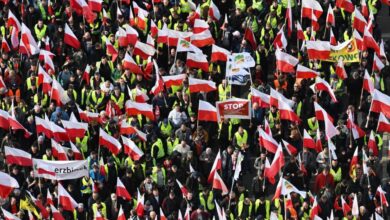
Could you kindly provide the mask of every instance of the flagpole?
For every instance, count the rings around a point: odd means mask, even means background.
[[[230,191],[228,197],[229,195],[229,200],[227,209],[229,210],[230,209],[231,201],[231,194],[233,190],[234,184],[234,176],[232,179],[232,183]]]
[[[286,195],[283,196],[284,200],[284,214],[285,218],[283,219],[287,219],[287,213],[286,200]]]

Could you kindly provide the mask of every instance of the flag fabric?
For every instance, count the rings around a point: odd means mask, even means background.
[[[22,24],[21,33],[21,37],[20,44],[24,43],[23,44],[23,45],[26,51],[29,56],[32,55],[38,54],[40,50],[37,43],[33,37],[31,32],[29,28],[23,23]]]
[[[284,26],[282,26],[282,27],[277,34],[274,40],[273,44],[275,48],[280,48],[278,49],[285,48],[286,48],[288,43],[284,33]]]
[[[67,155],[63,147],[57,142],[53,139],[51,139],[52,151],[53,156],[60,161],[67,161],[68,159]]]
[[[186,63],[189,68],[195,68],[203,70],[201,71],[209,72],[209,63],[208,63],[206,55],[202,54],[189,53],[188,51],[187,55],[187,59]]]
[[[190,93],[199,92],[208,92],[213,91],[217,89],[216,86],[215,82],[207,80],[198,79],[190,77],[189,78],[189,89]]]
[[[326,19],[326,23],[331,24],[334,28],[335,24],[335,18],[332,6],[331,5],[330,3],[329,5]]]
[[[145,142],[147,138],[147,136],[144,132],[140,131],[136,128],[127,124],[125,120],[122,120],[120,124],[120,134],[124,134],[129,135],[136,134],[141,140]]]
[[[131,200],[131,196],[120,179],[121,178],[117,177],[116,194],[119,197],[121,197],[126,200],[129,201]]]
[[[136,115],[140,114],[150,119],[150,120],[154,120],[155,119],[153,111],[153,106],[149,104],[145,103],[134,102],[130,100],[127,100],[125,104],[126,113],[130,116],[134,115],[138,116]]]
[[[113,63],[116,59],[118,55],[118,52],[112,44],[109,39],[110,38],[107,38],[105,44],[106,42],[106,51],[107,55],[111,56],[111,60]]]
[[[293,156],[297,155],[298,152],[296,148],[292,145],[286,141],[282,139],[283,144],[285,148],[289,155],[295,155]]]
[[[68,24],[66,22],[65,26],[64,31],[65,29],[64,39],[64,43],[76,49],[80,49],[80,43],[78,39],[70,28]]]
[[[111,136],[102,129],[100,127],[99,132],[99,145],[102,146],[106,147],[111,152],[116,155],[119,153],[122,147],[119,141],[115,138]]]
[[[188,194],[188,189],[184,186],[182,185],[180,181],[176,179],[176,181],[180,189],[184,199],[185,198],[186,198]]]
[[[186,74],[178,74],[180,75],[164,76],[162,78],[163,80],[166,88],[169,88],[173,86],[181,86],[183,81],[187,76]]]
[[[129,69],[132,73],[137,74],[138,74],[142,75],[143,73],[139,66],[138,65],[131,56],[127,53],[126,52],[125,57],[123,60],[123,66],[125,69]]]
[[[69,211],[73,211],[78,205],[77,203],[66,190],[62,185],[61,183],[58,183],[58,204],[61,204],[64,210]]]
[[[284,165],[285,163],[283,152],[283,150],[280,144],[279,144],[272,162],[267,170],[266,175],[270,181],[274,183],[275,182],[274,179],[276,175],[277,175]]]
[[[259,107],[264,108],[269,108],[270,106],[270,96],[267,94],[261,92],[252,87],[251,88],[251,99],[252,103],[258,103]]]
[[[102,5],[103,1],[101,0],[89,0],[88,2],[89,8],[93,11],[97,12],[101,12],[102,8]]]
[[[214,62],[221,61],[226,62],[228,59],[229,54],[230,56],[230,52],[227,50],[214,44],[212,45],[211,62]]]
[[[371,94],[372,93],[373,93],[375,89],[374,84],[371,78],[368,73],[367,68],[365,71],[363,82],[363,86],[362,88]]]
[[[222,161],[220,151],[218,151],[216,158],[214,160],[213,165],[209,174],[208,179],[208,183],[212,183],[214,178],[214,172],[215,174],[218,170],[222,169]]]
[[[351,0],[336,0],[336,6],[341,9],[343,9],[348,12],[351,13],[353,13],[355,9],[355,7]]]
[[[61,120],[61,124],[62,124],[66,132],[70,139],[75,140],[75,138],[83,138],[88,130],[88,124],[86,123],[70,121]]]
[[[297,38],[300,40],[305,40],[305,36],[302,28],[300,23],[297,21]]]
[[[8,10],[8,15],[7,26],[10,27],[8,26],[13,26],[15,28],[16,32],[20,32],[22,29],[22,27],[19,21],[16,16],[12,13],[12,10]]]
[[[202,47],[209,46],[215,44],[215,41],[212,35],[211,34],[210,30],[206,30],[200,33],[193,34],[190,38],[192,44],[198,47]]]
[[[374,91],[372,95],[372,99],[370,109],[370,111],[383,114],[387,117],[390,117],[390,97],[383,93],[378,90],[374,89]]]
[[[6,159],[7,164],[15,164],[21,166],[32,166],[32,159],[31,154],[22,150],[16,148],[12,148],[7,146],[4,146],[4,151]]]
[[[382,189],[381,185],[379,185],[376,192],[377,196],[379,194],[381,204],[386,207],[390,206],[389,205],[385,194],[387,193]]]
[[[70,143],[71,149],[74,155],[74,159],[77,160],[83,160],[84,158],[83,154],[82,154],[78,148],[71,142]]]
[[[375,136],[374,131],[371,130],[369,138],[367,145],[368,149],[372,152],[374,156],[378,156],[379,152],[378,151],[378,147],[377,145]]]
[[[150,92],[150,94],[154,94],[155,96],[159,93],[163,91],[164,91],[164,82],[161,76],[160,77],[159,69],[155,60],[153,60],[153,63],[156,74],[155,83]]]
[[[294,111],[287,103],[282,100],[279,100],[278,102],[278,106],[280,115],[280,119],[286,120],[294,122],[300,123],[301,119],[299,117]]]
[[[260,129],[259,134],[259,140],[260,146],[265,148],[268,151],[274,154],[276,153],[278,148],[278,144],[272,136],[265,132],[263,131],[265,130]]]
[[[221,18],[221,16],[220,12],[218,8],[214,3],[215,2],[211,1],[209,7],[208,15],[214,20],[217,21]]]
[[[354,152],[353,156],[350,162],[350,174],[352,173],[358,163],[358,149],[357,146]]]
[[[257,48],[257,44],[256,39],[252,30],[248,27],[245,29],[244,38],[244,39],[248,41],[250,44],[253,50],[256,50]]]
[[[212,188],[215,189],[221,190],[223,195],[229,194],[228,193],[229,191],[227,187],[222,179],[218,173],[219,172],[215,172],[214,175],[213,181]]]
[[[353,22],[353,28],[359,31],[359,32],[364,33],[365,26],[367,25],[367,22],[365,18],[364,17],[357,8],[355,8]]]
[[[317,77],[314,86],[316,90],[322,91],[326,91],[330,96],[333,102],[338,102],[336,97],[333,91],[328,82],[323,79],[319,77]]]
[[[287,33],[290,38],[293,28],[293,20],[292,13],[291,0],[288,0],[288,2],[286,10],[286,17],[287,29]]]
[[[380,113],[378,121],[377,130],[377,132],[390,132],[390,123],[389,121],[384,114]]]
[[[361,138],[365,136],[365,132],[358,126],[354,123],[353,117],[352,114],[348,114],[347,123],[347,128],[351,130],[352,134],[352,135],[355,140]]]
[[[53,218],[57,220],[57,219],[60,220],[65,220],[61,213],[57,210],[53,204],[50,204],[50,207]]]
[[[385,64],[380,60],[378,56],[374,53],[372,68],[372,70],[377,72],[381,72],[381,71],[385,66]]]
[[[344,67],[344,64],[342,58],[339,58],[336,68],[336,73],[340,79],[344,80],[345,79],[348,77],[346,71]]]
[[[71,101],[67,93],[56,79],[53,79],[52,83],[51,98],[51,99],[56,101],[57,103],[57,105],[62,106],[66,104],[70,101]]]
[[[177,47],[176,51],[179,52],[191,52],[198,53],[202,54],[202,50],[199,49],[199,48],[188,41],[182,38],[179,38],[177,45]]]
[[[324,121],[326,116],[333,124],[334,121],[332,117],[316,102],[314,102],[314,106],[315,114],[316,119],[319,120]]]
[[[198,121],[209,121],[218,122],[217,110],[214,106],[209,103],[205,101],[199,100],[198,115]]]
[[[204,31],[209,29],[209,25],[208,24],[205,20],[199,19],[195,19],[193,27],[193,33],[195,34],[200,33]]]
[[[305,79],[315,78],[320,76],[320,73],[311,69],[306,67],[299,64],[298,64],[296,72],[296,78],[300,78]]]
[[[305,147],[311,149],[316,149],[316,145],[314,140],[313,139],[308,133],[305,128],[304,130],[303,143],[303,147]]]
[[[348,216],[347,215],[351,210],[351,208],[348,204],[344,199],[345,198],[341,197],[342,207],[343,212],[344,216]]]
[[[5,220],[19,220],[21,219],[17,217],[11,213],[1,207],[2,212],[4,216]]]
[[[329,39],[330,45],[335,46],[338,44],[333,32],[332,28],[330,28],[330,41]]]
[[[288,72],[286,73],[295,72],[295,66],[298,64],[299,60],[291,55],[281,51],[282,50],[277,49],[275,53],[276,59],[276,65],[278,70],[282,72]]]
[[[134,47],[134,49],[133,54],[138,55],[143,59],[146,60],[148,59],[148,57],[152,56],[156,53],[155,52],[154,46],[149,45],[141,42],[139,41],[137,41]]]
[[[320,3],[315,0],[303,0],[302,3],[302,9],[301,14],[302,18],[306,17],[307,18],[312,19],[312,14],[313,12],[317,19],[319,19],[323,12],[323,10],[320,4]]]
[[[123,210],[122,205],[120,205],[120,210],[119,208],[118,216],[117,220],[127,220]],[[161,220],[161,217],[160,218]]]
[[[141,195],[138,189],[137,190],[137,204],[135,209],[137,213],[138,216],[141,217],[143,216],[144,212],[144,195]]]
[[[1,49],[2,51],[7,53],[11,51],[11,48],[7,42],[5,38],[3,38],[2,41],[1,45]]]
[[[47,72],[43,69],[41,65],[39,65],[38,68],[38,85],[42,85],[42,92],[46,94],[52,89],[51,84],[53,80]]]
[[[364,29],[363,40],[364,44],[366,48],[370,48],[374,50],[377,54],[380,54],[380,49],[378,44],[375,40],[370,32],[367,27]]]
[[[19,188],[19,185],[17,181],[12,177],[8,174],[0,171],[0,198],[5,199],[9,196],[9,195],[15,188]]]
[[[327,41],[307,41],[306,43],[307,51],[309,59],[314,59],[325,60],[329,58],[330,56],[331,49],[330,47],[330,43]]]
[[[124,153],[125,153],[130,156],[132,160],[137,161],[144,155],[144,152],[140,149],[138,147],[132,140],[124,136],[121,136],[122,141],[124,148]]]

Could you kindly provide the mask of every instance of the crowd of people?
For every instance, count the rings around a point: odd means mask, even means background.
[[[386,161],[387,144],[384,135],[389,129],[377,129],[380,115],[390,119],[390,89],[389,46],[383,39],[378,20],[390,18],[376,15],[390,5],[389,1],[367,0],[318,1],[314,0],[116,0],[70,0],[10,1],[4,0],[0,2],[1,49],[0,70],[1,117],[5,111],[9,123],[0,119],[1,151],[1,171],[8,174],[17,181],[19,187],[6,194],[0,185],[3,219],[140,219],[372,219],[387,219],[389,215],[387,200],[390,194],[390,167]],[[15,148],[29,153],[33,159],[50,161],[87,159],[89,175],[75,179],[59,180],[37,177],[33,167],[10,162],[5,147]],[[199,120],[198,109],[200,100],[214,105],[232,98],[251,99],[251,119],[222,117],[217,121]],[[358,56],[353,62],[334,60],[311,59],[308,41],[327,42],[335,46],[347,42],[357,42]],[[210,59],[217,47],[234,54],[248,52],[256,64],[247,70],[251,76],[238,84],[226,75],[232,71],[224,59]],[[64,128],[64,121],[89,123],[83,136],[59,140],[38,129],[38,118]],[[216,89],[205,92],[190,92],[189,77],[216,83]],[[133,113],[127,110],[129,100],[133,103],[146,103],[153,106],[153,114]],[[117,153],[101,143],[101,129],[124,146]],[[272,104],[272,92],[279,95],[279,101],[289,103],[298,120],[286,119],[284,107]],[[59,185],[78,203],[69,211],[58,198]],[[298,59],[292,71],[286,71],[280,57],[275,55],[279,50]],[[189,50],[199,57],[207,55],[207,68],[188,62]],[[172,45],[170,39],[185,40],[191,44],[190,49],[176,51],[179,45]],[[125,151],[122,135],[130,139],[139,151]],[[192,39],[195,35],[212,37],[212,42],[200,45]],[[298,77],[298,66],[304,67],[319,76]],[[379,109],[372,109],[374,93],[383,95],[378,99],[385,103]],[[331,119],[338,134],[329,136],[326,122]],[[117,192],[119,179],[131,198],[126,198]],[[320,77],[328,84],[331,91],[315,86]],[[270,101],[255,98],[254,90],[266,95],[271,94]],[[184,78],[168,86],[166,79],[184,74]],[[52,138],[65,150],[66,156],[60,157]],[[150,47],[145,54],[136,52],[136,44]],[[358,14],[365,19],[363,29],[356,26]],[[278,144],[276,154],[270,147],[269,140]],[[323,108],[322,116],[318,116],[316,104]],[[131,132],[122,131],[124,125],[131,127]],[[276,166],[278,170],[271,177],[270,170]],[[197,30],[199,22],[204,30]],[[306,16],[308,7],[312,16]]]

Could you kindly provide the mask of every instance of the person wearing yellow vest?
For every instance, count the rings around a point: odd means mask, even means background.
[[[239,219],[243,219],[243,220],[247,219],[251,219],[252,217],[252,203],[249,198],[245,198],[244,200],[238,202],[237,209],[237,214],[239,218]]]
[[[159,122],[159,126],[161,135],[166,138],[167,137],[169,137],[171,135],[173,127],[172,126],[170,122],[168,121],[170,120],[165,119],[164,120]]]
[[[330,169],[330,174],[333,176],[335,184],[336,184],[342,180],[342,170],[338,163],[337,159],[332,159],[331,165],[332,165]]]
[[[202,192],[199,193],[199,197],[200,205],[202,205],[206,211],[207,211],[211,213],[214,211],[215,207],[214,201],[214,197],[213,193],[209,188],[205,187]]]
[[[101,216],[105,219],[107,216],[107,208],[105,203],[100,201],[100,199],[98,199],[95,201],[97,202],[92,205],[93,218],[95,219],[97,215],[97,212],[99,212]]]
[[[308,130],[309,135],[313,137],[315,135],[316,135],[317,130],[319,125],[318,126],[318,122],[316,118],[317,117],[312,117],[308,119],[307,120],[307,124],[308,128],[307,132]]]
[[[167,155],[170,156],[174,150],[175,146],[177,146],[179,144],[179,140],[175,135],[175,133],[171,133],[169,137],[166,140],[167,151]]]
[[[151,149],[151,154],[152,158],[156,159],[156,161],[162,162],[162,161],[165,156],[165,152],[162,140],[160,138],[154,137],[152,138],[153,142]]]
[[[43,23],[43,20],[41,19],[39,19],[37,24],[34,27],[34,31],[35,35],[38,40],[39,41],[40,41],[46,36],[47,30],[47,25]]]
[[[248,134],[246,130],[241,126],[239,126],[238,131],[234,134],[233,141],[235,147],[241,149],[246,147],[248,143]]]
[[[260,198],[255,200],[255,206],[254,213],[254,217],[260,219],[269,219],[270,217],[270,212],[271,204],[270,200],[265,199],[264,197],[260,197]]]
[[[221,84],[218,87],[218,89],[219,101],[223,101],[227,99],[231,92],[231,85],[227,85],[227,83],[226,79],[223,79]]]
[[[38,87],[38,78],[36,77],[36,73],[32,72],[34,73],[31,73],[31,76],[26,79],[26,86],[27,90],[33,89],[32,88],[32,86],[35,85],[35,88]]]
[[[114,102],[115,102],[116,106],[117,104],[118,106],[122,111],[124,107],[125,97],[124,93],[122,92],[121,91],[119,86],[115,86],[114,89],[114,93],[112,93],[110,99]]]
[[[383,75],[379,72],[375,72],[377,71],[373,72],[375,73],[371,78],[375,88],[376,89],[382,92],[385,92],[386,88],[385,86],[384,79]]]
[[[154,182],[155,183],[156,183],[159,188],[163,187],[165,185],[166,181],[166,172],[165,168],[160,165],[162,164],[157,163],[157,165],[153,167],[152,168],[152,172],[151,177]]]
[[[92,192],[92,187],[94,183],[92,179],[88,176],[84,176],[81,181],[81,186],[80,190],[82,195],[83,201],[87,202],[89,197],[91,196]]]
[[[87,105],[93,110],[98,110],[98,106],[101,105],[104,99],[104,96],[102,92],[101,91],[100,87],[95,87],[95,90],[90,92]],[[99,110],[102,110],[100,107]]]
[[[47,148],[45,152],[46,152],[42,157],[43,160],[50,160],[54,161],[55,159],[53,155],[52,156],[52,152],[51,148]]]

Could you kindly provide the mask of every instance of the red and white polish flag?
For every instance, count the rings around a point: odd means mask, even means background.
[[[167,76],[162,76],[162,78],[166,87],[166,88],[170,88],[172,86],[181,86],[184,79],[187,77],[186,74],[181,74],[177,75]]]
[[[344,80],[345,79],[348,77],[346,71],[344,67],[344,63],[342,59],[343,58],[339,58],[336,68],[336,73],[340,79]]]
[[[199,102],[198,115],[198,120],[201,121],[208,121],[217,122],[218,120],[217,111],[215,107],[209,103],[205,101],[200,100]]]
[[[72,211],[73,213],[74,209],[79,205],[77,203],[66,190],[62,185],[61,183],[58,183],[58,204],[61,204],[64,210],[68,211]]]
[[[330,46],[330,42],[326,41],[307,41],[306,44],[308,55],[309,59],[314,59],[325,60],[329,58],[330,56],[331,49]]]
[[[260,146],[264,147],[267,151],[275,154],[277,150],[278,146],[278,144],[274,138],[263,130],[264,129],[260,129],[259,134],[259,142]]]
[[[300,78],[305,79],[315,78],[321,75],[320,74],[320,73],[311,69],[306,67],[299,64],[298,64],[296,72],[296,78]]]
[[[138,74],[142,75],[143,73],[139,66],[138,65],[131,56],[127,53],[126,52],[125,57],[123,60],[123,66],[125,69],[129,69],[132,73],[137,74]]]
[[[311,19],[312,19],[312,14],[313,12],[317,19],[319,19],[323,12],[323,10],[320,4],[320,3],[315,0],[304,0],[306,1],[302,1],[302,9],[301,14],[302,18],[305,17]]]
[[[7,146],[4,146],[4,150],[7,164],[15,164],[21,166],[32,166],[32,159],[31,154],[22,150],[16,148],[12,148]]]
[[[85,134],[88,130],[88,124],[86,123],[69,121],[61,120],[61,122],[69,138],[73,140],[78,137],[81,138],[85,136]]]
[[[215,174],[218,170],[222,169],[222,161],[220,152],[219,150],[215,159],[209,175],[208,178],[208,183],[212,183],[214,178],[214,172]]]
[[[316,81],[314,86],[316,90],[322,91],[326,91],[330,96],[333,102],[338,102],[336,97],[333,91],[328,82],[317,76]]]
[[[50,204],[51,211],[53,218],[57,220],[57,219],[60,220],[65,220],[61,213],[57,210],[53,204]]]
[[[215,62],[220,61],[226,62],[230,53],[229,51],[225,49],[214,44],[212,46],[211,62]]]
[[[221,17],[221,16],[220,12],[218,8],[214,3],[212,0],[210,3],[208,14],[213,20],[218,21]]]
[[[277,49],[276,52],[275,51],[277,69],[282,72],[287,72],[287,73],[291,72],[295,72],[295,66],[298,64],[299,60],[293,56],[284,52],[280,51],[282,50]]]
[[[22,220],[11,213],[1,207],[2,212],[4,216],[5,220]]]
[[[377,132],[390,132],[390,123],[389,121],[384,114],[380,113],[378,121],[377,130]]]
[[[200,69],[206,72],[209,72],[209,63],[208,63],[206,55],[197,53],[189,53],[188,51],[187,55],[187,59],[186,63],[189,68],[195,68]]]
[[[303,143],[303,147],[304,147],[312,149],[316,149],[316,145],[314,139],[310,136],[306,130],[305,128],[304,130]]]
[[[138,147],[132,140],[124,136],[121,136],[122,141],[124,148],[124,153],[125,153],[130,156],[132,160],[137,161],[144,155],[144,152],[140,149]]]
[[[121,197],[126,200],[129,201],[131,200],[131,196],[120,179],[121,178],[117,177],[116,194],[119,197]]]
[[[264,108],[269,108],[270,106],[270,96],[267,94],[261,92],[252,87],[251,88],[251,99],[252,103],[258,103],[259,107]]]
[[[216,90],[216,86],[215,82],[214,82],[207,80],[196,79],[196,78],[189,77],[189,89],[190,93],[199,92],[208,92]]]
[[[153,111],[153,106],[149,104],[145,103],[142,103],[134,102],[130,100],[127,100],[125,104],[126,112],[129,116],[136,115],[140,114],[150,119],[150,120],[154,120],[155,119]]]
[[[12,177],[8,174],[3,172],[0,172],[0,197],[4,199],[6,199],[13,190],[13,189],[18,188],[19,188],[19,185],[17,181]]]
[[[134,47],[134,51],[132,52],[136,55],[139,55],[143,60],[147,60],[148,58],[149,57],[154,55],[155,53],[155,48],[153,46],[143,43],[139,41],[137,41]]]
[[[370,110],[371,111],[384,114],[386,117],[390,117],[390,96],[388,96],[385,94],[375,89],[372,96],[372,100]]]
[[[209,25],[208,24],[205,20],[199,19],[195,19],[193,29],[193,33],[196,34],[197,34],[209,29]]]
[[[64,32],[65,32],[64,37],[64,43],[76,49],[79,49],[81,45],[80,46],[80,42],[77,38],[73,32],[70,28],[68,24],[66,22]]]
[[[120,151],[122,147],[119,141],[115,138],[106,133],[101,127],[99,130],[99,145],[103,146],[110,150],[113,154],[117,155]]]
[[[183,196],[184,199],[188,194],[188,189],[184,186],[182,185],[180,181],[176,179],[176,181],[180,189]]]

